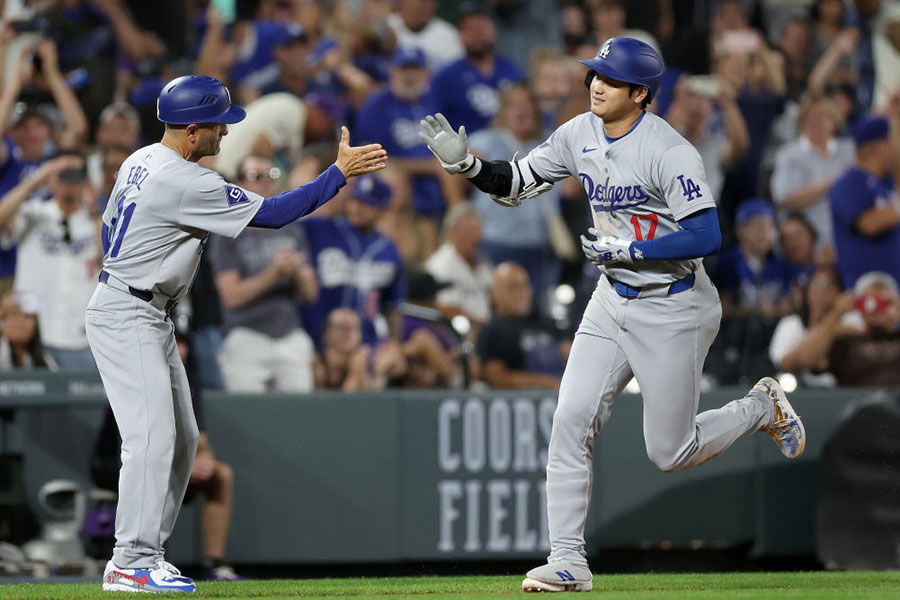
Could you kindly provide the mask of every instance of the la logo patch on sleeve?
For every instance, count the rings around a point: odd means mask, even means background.
[[[246,194],[241,188],[235,186],[227,185],[226,187],[228,202],[228,206],[233,206],[251,201]]]

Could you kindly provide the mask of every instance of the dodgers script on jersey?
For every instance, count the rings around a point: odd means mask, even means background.
[[[602,120],[588,111],[561,125],[544,143],[528,153],[527,159],[535,173],[546,181],[559,181],[571,175],[580,181],[589,199],[596,227],[622,239],[638,241],[656,239],[682,229],[678,221],[703,209],[716,207],[715,200],[707,182],[700,154],[664,120],[650,113],[643,113],[631,131],[622,137],[611,140],[605,136]],[[672,283],[697,270],[702,259],[686,260],[642,260],[632,264],[617,264],[600,267],[608,276],[632,286]]]
[[[186,294],[197,270],[202,249],[209,233],[235,238],[256,215],[263,198],[259,195],[228,183],[217,173],[186,160],[174,150],[158,142],[135,151],[122,165],[102,220],[110,230],[109,248],[104,258],[104,271],[135,288],[162,294],[177,301]]]

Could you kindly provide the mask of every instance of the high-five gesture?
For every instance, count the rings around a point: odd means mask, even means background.
[[[440,112],[433,116],[429,115],[420,121],[419,135],[425,142],[429,149],[438,159],[445,170],[449,173],[454,174],[466,171],[474,164],[474,157],[469,151],[465,127],[461,125],[458,131],[454,131],[445,117]]]
[[[341,126],[341,139],[339,145],[337,157],[335,164],[347,179],[356,176],[380,170],[386,167],[387,153],[380,144],[373,144],[356,147],[349,146],[349,129],[345,126]]]

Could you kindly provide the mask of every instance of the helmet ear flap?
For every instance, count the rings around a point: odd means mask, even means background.
[[[584,83],[586,88],[590,89],[591,84],[594,78],[598,74],[592,70],[588,70],[585,76]]]

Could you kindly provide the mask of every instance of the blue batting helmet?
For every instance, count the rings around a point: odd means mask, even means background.
[[[157,118],[164,123],[185,125],[193,123],[236,123],[244,119],[246,114],[242,108],[232,104],[229,92],[225,85],[216,78],[202,75],[188,75],[172,80],[164,86],[157,100]]]
[[[594,58],[579,61],[590,69],[586,76],[585,83],[589,89],[595,73],[601,74],[611,79],[648,87],[649,91],[648,100],[652,100],[656,93],[663,79],[664,69],[663,61],[659,55],[651,46],[634,38],[620,37],[614,37],[606,41],[597,53]]]

